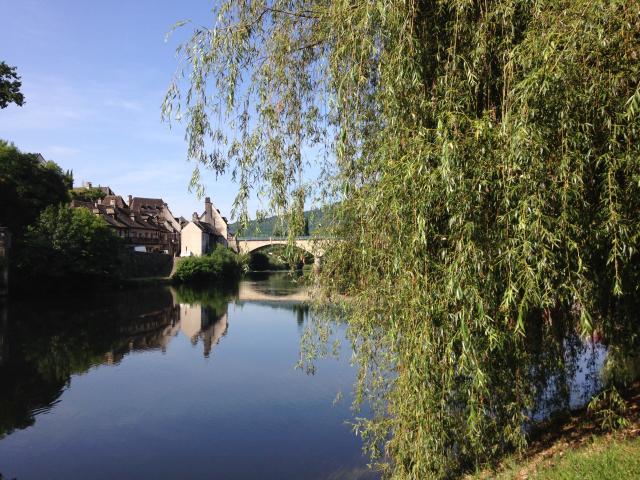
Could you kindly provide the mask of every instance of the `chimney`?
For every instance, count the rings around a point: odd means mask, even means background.
[[[132,195],[128,195],[128,205],[130,209],[132,206]]]
[[[211,200],[210,202],[210,197],[206,197],[205,200],[205,216],[204,221],[207,223],[213,224],[212,205]]]
[[[199,217],[197,212],[194,212],[192,216],[192,220],[195,221],[199,220]]]

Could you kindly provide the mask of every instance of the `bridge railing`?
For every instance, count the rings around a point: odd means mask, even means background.
[[[254,236],[250,237],[235,237],[237,241],[288,241],[289,239],[288,237],[284,237],[262,236]],[[294,238],[296,240],[311,240],[318,237],[308,236],[299,236]]]

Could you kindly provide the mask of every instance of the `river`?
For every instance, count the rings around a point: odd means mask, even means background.
[[[356,372],[350,364],[351,352],[348,341],[341,342],[340,357],[317,360],[313,374],[295,368],[299,355],[301,335],[311,319],[304,289],[284,273],[242,280],[225,292],[213,287],[199,290],[159,286],[76,294],[61,298],[14,301],[0,313],[0,479],[39,479],[186,478],[195,479],[360,479],[377,478],[367,468],[361,445],[348,422],[352,420],[351,395]],[[344,339],[345,328],[336,322],[334,330],[337,339]]]

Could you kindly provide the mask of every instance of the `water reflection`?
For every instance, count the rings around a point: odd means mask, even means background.
[[[104,294],[74,302],[73,308],[59,299],[47,299],[47,305],[39,307],[21,301],[5,307],[5,317],[12,319],[4,322],[2,363],[0,367],[0,383],[3,394],[0,400],[0,437],[19,429],[33,425],[38,414],[52,408],[73,375],[82,373],[99,364],[117,364],[128,354],[135,351],[153,349],[165,349],[169,339],[168,333],[178,321],[178,310],[173,304],[170,290],[138,290]]]
[[[199,339],[203,344],[203,352],[205,357],[209,357],[213,345],[217,345],[222,337],[227,334],[228,326],[228,319],[226,313],[219,317],[210,310],[199,305],[184,304],[180,306],[180,331],[189,338],[194,346],[198,344]]]
[[[356,374],[347,361],[330,363],[314,378],[295,370],[301,331],[310,314],[302,300],[309,298],[301,285],[282,275],[265,279],[250,278],[225,290],[163,287],[133,288],[72,297],[13,302],[0,309],[0,471],[5,477],[32,478],[179,478],[187,468],[189,478],[210,478],[213,467],[222,478],[371,478],[360,444],[345,421],[351,419],[349,398],[336,407],[331,403],[338,391],[349,391]],[[179,452],[180,461],[171,460]]]
[[[607,348],[601,343],[592,339],[585,339],[575,334],[570,334],[561,342],[564,357],[562,364],[549,368],[533,367],[540,370],[533,375],[537,381],[539,393],[536,398],[533,411],[530,416],[534,423],[546,419],[555,413],[576,410],[587,405],[593,396],[601,390],[603,385],[602,375],[607,355]]]
[[[202,343],[204,356],[209,357],[213,347],[219,343],[222,337],[226,335],[229,327],[228,315],[227,313],[229,300],[237,293],[206,289],[195,290],[184,286],[172,291],[175,296],[175,301],[179,306],[180,332],[188,338],[194,346]]]
[[[179,334],[186,336],[194,347],[201,343],[203,356],[208,358],[213,349],[227,333],[229,326],[227,311],[230,300],[237,299],[237,290],[218,290],[162,287],[103,293],[76,301],[71,309],[66,299],[47,299],[47,305],[43,308],[21,302],[10,305],[2,304],[0,311],[0,383],[3,394],[0,400],[0,438],[13,431],[33,425],[36,415],[53,406],[73,375],[82,373],[97,365],[118,365],[126,356],[136,352],[155,350],[166,351],[171,341]]]
[[[349,393],[355,379],[349,343],[343,341],[343,361],[328,360],[313,378],[293,369],[304,324],[311,324],[307,290],[296,280],[282,274],[250,277],[228,289],[152,287],[100,292],[90,295],[0,305],[0,472],[11,478],[181,478],[211,478],[213,469],[220,478],[371,478],[358,441],[344,422],[351,418]],[[531,417],[537,421],[553,411],[578,407],[598,388],[606,350],[597,342],[587,342],[561,331],[554,342],[531,338],[532,389],[538,392]],[[347,397],[335,408],[332,402],[339,390]],[[566,360],[560,365],[552,361],[561,350]],[[334,329],[345,339],[341,325]],[[330,343],[334,338],[317,335]]]
[[[0,369],[4,361],[5,355],[6,346],[5,333],[7,329],[8,315],[7,316],[8,311],[7,306],[3,298],[0,298]]]

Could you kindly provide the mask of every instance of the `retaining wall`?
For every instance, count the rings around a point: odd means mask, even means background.
[[[124,275],[129,278],[160,277],[169,277],[173,269],[174,257],[166,254],[154,252],[127,252],[123,257],[123,267]]]

